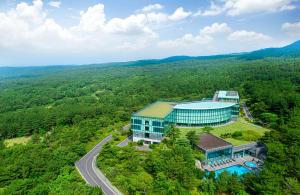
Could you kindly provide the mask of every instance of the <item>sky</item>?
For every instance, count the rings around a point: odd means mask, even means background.
[[[158,59],[178,55],[197,56],[245,52],[268,47],[281,47],[300,39],[300,0],[159,0],[155,1],[149,0],[68,0],[0,0],[0,66],[33,66],[56,65],[73,65],[138,60],[143,59]]]

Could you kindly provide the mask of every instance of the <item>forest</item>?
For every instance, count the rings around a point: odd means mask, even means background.
[[[0,71],[0,194],[101,194],[101,190],[87,186],[75,168],[74,163],[98,142],[109,133],[113,133],[116,141],[126,136],[118,130],[128,122],[132,113],[156,100],[197,100],[210,96],[218,89],[237,90],[248,105],[257,122],[273,130],[260,139],[268,147],[268,154],[264,168],[258,175],[248,174],[241,178],[224,174],[217,178],[212,175],[205,175],[194,168],[194,158],[202,158],[193,148],[193,142],[187,142],[178,138],[175,132],[166,143],[154,148],[152,152],[142,155],[131,146],[119,148],[112,143],[106,145],[98,160],[99,166],[107,173],[109,178],[115,178],[111,181],[125,193],[132,194],[297,194],[300,190],[300,59],[291,57],[276,57],[250,60],[233,57],[212,59],[191,59],[149,64],[145,63],[134,63],[80,66],[43,68]],[[27,144],[8,147],[4,144],[6,139],[31,135],[31,140]]]

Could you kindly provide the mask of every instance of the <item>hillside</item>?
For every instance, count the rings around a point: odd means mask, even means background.
[[[112,145],[106,147],[103,156],[108,157],[103,162],[114,183],[126,193],[154,193],[173,194],[209,193],[246,194],[292,194],[299,189],[300,170],[299,163],[300,96],[299,91],[300,59],[292,57],[300,45],[296,44],[283,49],[286,54],[280,57],[250,60],[234,57],[209,57],[200,59],[172,58],[162,63],[141,62],[99,65],[25,68],[8,68],[6,72],[1,71],[0,94],[0,194],[99,194],[100,190],[86,186],[73,164],[107,134],[113,133],[116,142],[128,135],[118,129],[129,122],[130,114],[157,100],[198,100],[204,97],[208,97],[218,89],[237,90],[246,102],[255,118],[263,121],[267,128],[275,129],[260,140],[268,146],[268,156],[263,171],[257,176],[250,174],[241,180],[227,175],[220,179],[209,178],[202,180],[204,173],[193,169],[195,154],[191,153],[191,147],[178,147],[174,150],[161,150],[139,157],[132,147],[119,149]],[[12,138],[32,136],[29,141],[20,145],[6,147],[4,141]],[[172,157],[174,163],[169,163],[168,154]],[[270,57],[269,53],[263,57]]]
[[[44,76],[48,74],[54,74],[58,72],[65,71],[74,70],[72,69],[84,70],[88,68],[93,69],[124,66],[141,66],[159,64],[175,62],[190,60],[213,60],[235,58],[245,60],[250,60],[261,59],[269,57],[300,57],[300,40],[288,45],[281,48],[268,48],[250,52],[248,53],[240,53],[219,55],[203,56],[172,56],[167,58],[161,59],[155,59],[141,60],[125,62],[119,62],[107,63],[95,64],[71,66],[72,65],[64,66],[57,66],[35,67],[0,67],[0,80],[8,80],[18,78],[24,78],[39,77]]]

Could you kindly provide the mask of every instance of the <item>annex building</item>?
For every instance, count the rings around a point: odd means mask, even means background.
[[[144,140],[146,144],[159,143],[163,139],[165,131],[165,127],[172,124],[178,126],[196,127],[207,126],[215,126],[227,123],[236,119],[239,113],[239,96],[237,91],[217,91],[212,99],[192,102],[178,102],[158,101],[133,114],[131,118],[131,128],[133,132],[133,141]]]

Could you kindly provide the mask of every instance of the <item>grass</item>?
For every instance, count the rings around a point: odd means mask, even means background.
[[[135,114],[138,116],[148,117],[163,118],[165,117],[172,111],[174,104],[173,102],[166,102],[158,101],[146,107],[137,113]]]
[[[243,134],[243,138],[225,138],[225,140],[231,143],[236,146],[239,145],[246,144],[252,141],[257,140],[255,139],[263,136],[265,132],[269,131],[271,131],[267,129],[253,124],[248,122],[244,119],[240,117],[237,121],[224,126],[214,127],[212,131],[210,132],[214,135],[219,137],[223,134],[228,133],[233,133],[237,131],[241,131]],[[182,137],[185,137],[186,133],[192,130],[194,130],[198,133],[202,133],[203,132],[203,128],[180,128]]]
[[[9,139],[4,140],[4,143],[6,147],[11,147],[17,144],[21,144],[25,145],[31,140],[31,136],[27,136],[29,137],[21,137]]]

